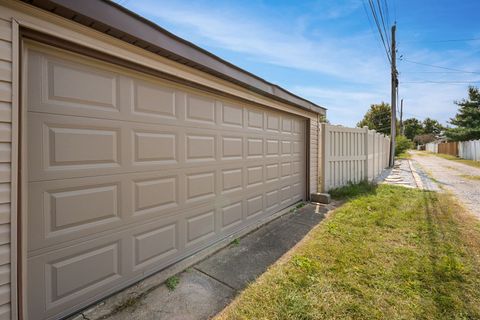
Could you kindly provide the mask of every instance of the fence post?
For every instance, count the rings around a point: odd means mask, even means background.
[[[369,173],[368,171],[369,167],[369,162],[368,164],[369,158],[369,128],[366,126],[363,127],[363,128],[365,132],[364,147],[365,160],[364,179],[368,181]]]
[[[321,187],[320,192],[326,192],[327,190],[326,182],[327,182],[326,172],[327,172],[326,168],[327,164],[327,153],[330,147],[329,145],[330,143],[327,132],[327,124],[325,123],[321,123],[320,130],[321,130],[320,134],[322,142],[322,145],[320,157],[319,161],[321,161],[321,181],[320,179]]]

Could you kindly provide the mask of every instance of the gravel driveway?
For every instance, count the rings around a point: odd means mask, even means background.
[[[432,155],[412,151],[413,159],[419,164],[445,189],[455,194],[466,206],[474,214],[480,218],[480,169],[473,167],[454,161],[448,160]]]

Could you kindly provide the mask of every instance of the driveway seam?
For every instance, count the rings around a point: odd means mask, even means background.
[[[235,292],[239,291],[238,290],[225,282],[219,279],[218,279],[211,275],[196,267],[193,267],[193,269],[212,279],[227,287],[231,289]]]
[[[411,160],[408,160],[409,166],[412,174],[414,178],[416,184],[419,189],[422,190],[424,189],[424,187],[420,177],[418,173],[414,167]]]
[[[306,226],[312,228],[315,226],[312,226],[306,223],[298,221],[291,221],[291,222],[301,225]]]

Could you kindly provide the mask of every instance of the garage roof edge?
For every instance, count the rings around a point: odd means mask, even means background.
[[[316,113],[325,114],[326,109],[310,101],[298,96],[279,86],[271,83],[203,49],[192,43],[173,34],[154,23],[127,9],[109,0],[21,0],[38,7],[105,33],[142,48],[178,62],[214,75],[215,76],[237,84],[256,92]]]

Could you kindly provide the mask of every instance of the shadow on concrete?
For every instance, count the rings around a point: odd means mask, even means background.
[[[190,320],[209,319],[220,311],[244,288],[264,272],[276,261],[300,241],[314,227],[322,220],[331,207],[312,204],[307,204],[302,208],[281,217],[250,233],[178,275],[180,284],[172,291],[168,290],[165,285],[159,286],[128,307],[109,315],[108,319],[174,319]]]
[[[254,280],[260,275],[272,264],[297,243],[315,226],[323,219],[324,213],[329,210],[324,208],[318,212],[315,212],[316,206],[312,205],[307,205],[296,212],[288,214],[251,233],[245,237],[236,245],[231,245],[196,265],[195,269],[213,278],[234,290],[241,290],[250,282]]]

